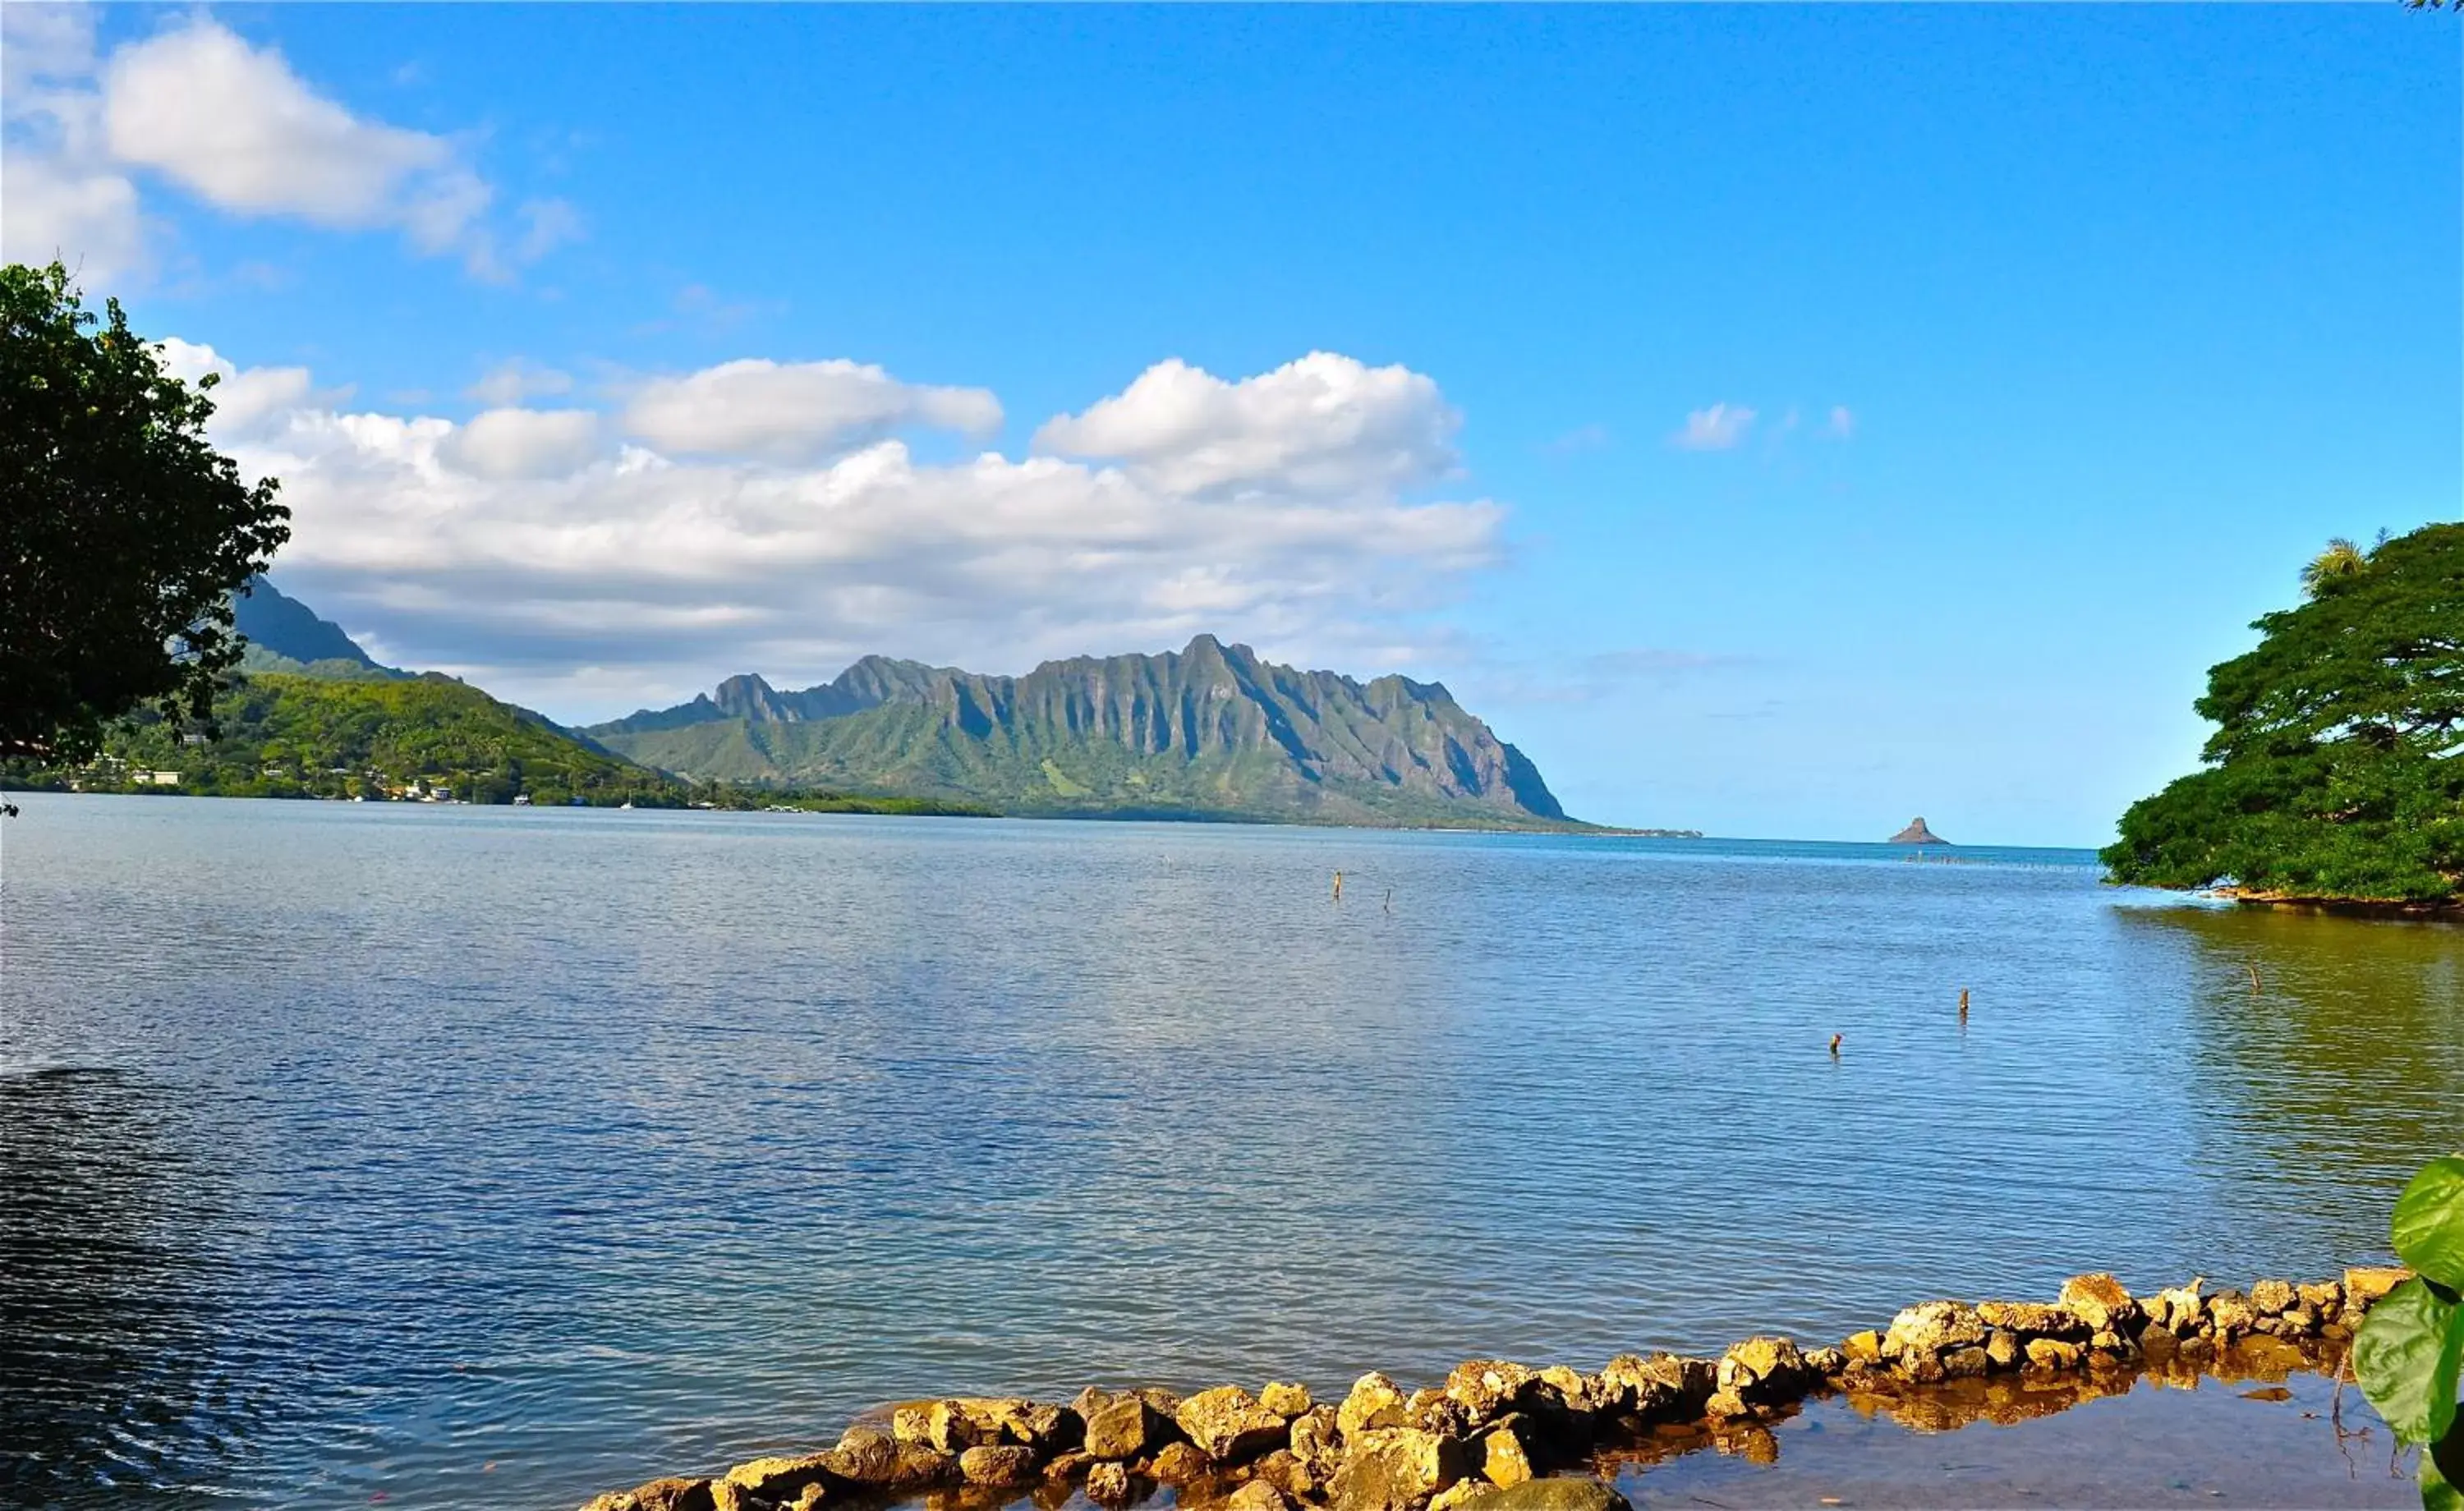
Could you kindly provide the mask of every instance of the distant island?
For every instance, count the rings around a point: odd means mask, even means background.
[[[1200,634],[1179,651],[1048,662],[1017,678],[867,655],[827,684],[782,691],[754,673],[734,676],[688,703],[576,730],[450,677],[383,666],[335,624],[258,577],[233,605],[248,648],[240,676],[217,701],[213,729],[183,728],[144,711],[115,726],[98,761],[73,770],[7,769],[0,784],[65,790],[603,806],[784,807],[883,812],[1253,821],[1402,827],[1500,829],[1700,838],[1692,829],[1614,830],[1570,819],[1532,762],[1437,685],[1390,674],[1368,681],[1265,662],[1246,646]]]
[[[1913,819],[1908,825],[1891,837],[1887,843],[1896,844],[1933,845],[1948,845],[1950,842],[1945,841],[1930,830],[1924,818],[1920,816]]]

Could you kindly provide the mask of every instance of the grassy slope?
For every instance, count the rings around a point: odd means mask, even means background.
[[[216,702],[217,737],[204,744],[187,744],[176,730],[149,712],[138,714],[114,730],[103,754],[132,771],[179,771],[186,791],[257,796],[382,796],[387,786],[446,784],[472,801],[507,801],[525,792],[537,802],[682,801],[684,794],[674,781],[583,744],[537,715],[498,702],[473,688],[443,678],[343,677],[267,673],[253,675]],[[106,772],[78,774],[89,790],[135,787]]]

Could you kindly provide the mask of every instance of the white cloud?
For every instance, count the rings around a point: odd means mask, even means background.
[[[600,423],[597,414],[584,410],[543,411],[506,406],[482,412],[449,435],[437,449],[440,461],[477,477],[499,480],[556,476],[581,471],[600,449]]]
[[[819,680],[869,649],[1014,671],[1048,655],[1176,646],[1208,629],[1295,657],[1387,657],[1464,574],[1498,560],[1505,510],[1489,500],[1404,502],[1393,480],[1427,471],[1359,467],[1360,487],[1330,489],[1323,442],[1305,412],[1279,450],[1296,461],[1284,475],[1250,466],[1241,494],[1160,481],[1219,475],[1155,446],[1133,467],[990,452],[948,464],[920,460],[892,437],[801,463],[781,462],[780,443],[887,423],[825,383],[822,417],[748,427],[725,454],[708,454],[727,438],[675,420],[704,454],[604,444],[614,425],[583,411],[493,410],[467,424],[304,405],[226,440],[248,471],[280,475],[296,531],[276,568],[284,586],[409,664],[466,674],[493,690],[581,718],[673,699],[740,669],[792,682]],[[961,393],[942,418],[978,423],[999,412],[988,393],[917,389],[875,372],[860,393]]]
[[[569,373],[517,358],[498,363],[464,391],[467,396],[495,407],[514,406],[530,398],[570,393],[575,385]]]
[[[118,282],[147,264],[145,238],[136,187],[125,178],[109,172],[65,172],[56,158],[8,149],[0,152],[0,181],[5,181],[6,213],[0,216],[0,260],[43,265],[56,258],[67,264],[81,286],[98,287]]]
[[[580,216],[561,200],[523,205],[510,235],[488,219],[496,194],[455,140],[365,119],[314,90],[273,48],[257,48],[212,18],[197,13],[98,59],[91,18],[82,8],[12,4],[1,7],[7,50],[7,255],[49,257],[56,251],[94,282],[118,281],[143,271],[146,251],[135,171],[154,175],[223,212],[243,217],[283,217],[336,230],[392,230],[425,254],[458,256],[474,274],[495,279],[581,234]]]
[[[398,228],[429,253],[463,247],[493,193],[444,138],[362,120],[311,90],[274,49],[259,50],[209,18],[196,17],[174,29],[118,49],[102,71],[103,120],[109,151],[120,162],[154,169],[216,207],[244,215],[292,215],[332,229]]]
[[[1433,380],[1398,365],[1372,368],[1347,356],[1317,351],[1267,373],[1230,383],[1174,358],[1151,367],[1121,394],[1103,400],[1079,415],[1056,417],[1038,430],[1034,449],[1054,454],[1121,461],[1147,485],[1181,494],[1267,487],[1316,494],[1405,487],[1441,477],[1456,463],[1451,440],[1460,419],[1442,400]]]
[[[1830,411],[1827,424],[1828,432],[1834,437],[1843,439],[1851,437],[1855,430],[1855,417],[1846,405],[1836,405]]]
[[[96,57],[93,11],[83,5],[0,4],[0,179],[6,189],[5,214],[0,214],[0,260],[41,264],[57,257],[91,283],[118,282],[143,270],[148,261],[147,235],[135,185],[112,165],[102,144],[99,99],[90,86]]]
[[[914,385],[898,381],[879,367],[841,360],[785,364],[758,359],[731,361],[685,376],[652,380],[635,390],[624,418],[628,431],[666,452],[747,457],[785,464],[803,463],[913,425],[985,436],[1000,427],[1003,414],[996,397],[984,389]]]
[[[1732,449],[1743,441],[1755,421],[1756,411],[1750,407],[1716,403],[1706,408],[1689,412],[1684,427],[1671,438],[1672,444],[1686,449],[1708,450]]]
[[[252,368],[242,371],[209,346],[170,338],[159,343],[163,368],[171,376],[191,383],[210,375],[218,380],[209,396],[216,408],[210,425],[218,439],[255,436],[304,405],[338,403],[346,393],[319,394],[314,389],[308,368],[295,366]]]

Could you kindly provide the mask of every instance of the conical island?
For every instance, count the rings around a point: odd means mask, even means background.
[[[1898,844],[1937,844],[1946,845],[1950,843],[1934,834],[1927,826],[1922,816],[1913,819],[1907,826],[1890,838],[1887,843]]]

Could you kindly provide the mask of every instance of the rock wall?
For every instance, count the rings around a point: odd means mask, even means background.
[[[1968,1419],[2020,1420],[2102,1394],[2145,1369],[2189,1374],[2255,1353],[2249,1369],[2281,1371],[2347,1341],[2364,1311],[2407,1277],[2402,1269],[2362,1267],[2315,1284],[2264,1279],[2247,1289],[2208,1290],[2201,1280],[2139,1298],[2104,1273],[2074,1277],[2052,1303],[1929,1301],[1833,1346],[1806,1348],[1787,1337],[1755,1336],[1712,1358],[1622,1354],[1595,1372],[1497,1361],[1466,1361],[1436,1387],[1410,1391],[1376,1371],[1360,1377],[1340,1402],[1318,1402],[1303,1385],[1222,1386],[1183,1396],[1164,1390],[1085,1391],[1067,1405],[965,1396],[898,1405],[884,1423],[858,1423],[825,1452],[757,1458],[713,1478],[669,1478],[593,1499],[583,1511],[811,1511],[944,1492],[952,1511],[985,1511],[1024,1496],[1050,1511],[1080,1488],[1099,1506],[1127,1507],[1164,1486],[1182,1503],[1236,1511],[1621,1511],[1622,1497],[1584,1470],[1707,1445],[1748,1454],[1777,1446],[1764,1427],[1815,1395],[1843,1393],[1859,1410],[1884,1411],[1921,1431]]]

